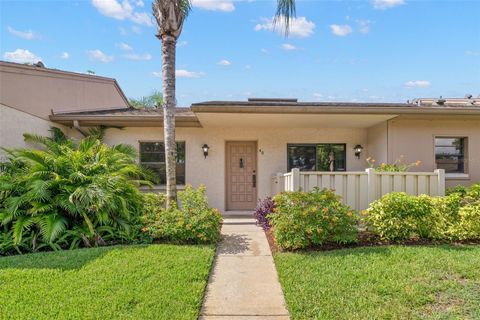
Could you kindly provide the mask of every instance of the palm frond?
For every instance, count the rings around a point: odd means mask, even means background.
[[[100,127],[93,127],[89,129],[87,133],[87,137],[92,137],[98,140],[102,141],[105,135],[107,127],[103,126],[98,126]]]
[[[277,8],[276,13],[274,19],[274,24],[283,28],[283,30],[287,37],[289,33],[291,20],[296,17],[296,0],[277,0]]]
[[[13,237],[15,244],[19,244],[22,240],[24,231],[28,229],[32,226],[34,222],[32,218],[24,216],[19,216],[15,221],[13,225]]]
[[[45,215],[38,219],[38,224],[40,227],[40,231],[44,240],[51,243],[58,238],[60,234],[64,232],[66,229],[67,222],[64,217],[61,216],[56,213]]]
[[[136,149],[132,145],[124,144],[120,144],[112,146],[112,149],[121,153],[133,159],[134,159],[137,157],[138,153]]]
[[[49,131],[52,133],[52,140],[57,143],[61,144],[67,142],[68,138],[63,132],[62,130],[57,127],[51,127]]]

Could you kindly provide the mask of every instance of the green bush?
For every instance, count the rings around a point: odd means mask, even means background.
[[[162,209],[164,209],[166,204],[166,195],[163,193],[154,193],[148,192],[143,194],[143,223],[145,226],[153,224],[155,222],[157,213]]]
[[[273,234],[277,245],[284,249],[299,249],[330,242],[343,244],[357,241],[357,227],[358,219],[355,213],[346,205],[342,204],[339,197],[331,190],[324,189],[322,190],[317,189],[311,192],[286,192],[279,194],[274,197],[275,209],[273,214],[269,215],[273,229]]]
[[[414,196],[403,193],[390,193],[371,204],[365,212],[366,216],[365,221],[367,226],[383,240],[394,241],[400,241],[416,239],[445,240],[451,241],[480,239],[480,185],[474,185],[469,188],[457,188],[444,197],[430,197],[426,195]]]
[[[450,234],[451,238],[461,240],[476,240],[480,239],[480,204],[473,205],[468,205],[461,208],[458,212],[458,218],[457,223],[453,224],[450,230]]]
[[[467,193],[468,189],[469,188],[463,185],[458,185],[450,188],[447,188],[446,193],[446,195],[450,195],[456,193],[457,193],[463,196]]]
[[[439,213],[446,221],[445,238],[451,240],[473,240],[480,239],[480,184],[474,184],[469,187],[459,186],[449,189],[448,196],[441,198],[440,203],[448,203],[447,210],[445,210],[445,206],[440,205],[435,208],[439,211]]]
[[[138,189],[138,185],[149,184],[152,179],[151,174],[136,164],[137,153],[133,147],[125,145],[108,146],[101,142],[99,132],[94,130],[91,135],[79,141],[67,138],[60,130],[55,128],[51,138],[25,134],[26,140],[40,145],[40,149],[25,149],[7,150],[8,162],[4,163],[0,172],[0,226],[3,230],[0,246],[0,254],[6,254],[44,250],[54,250],[102,245],[108,242],[125,241],[139,234],[135,227],[139,223],[142,212],[142,196]]]
[[[385,195],[380,199],[373,202],[365,212],[366,216],[365,222],[370,228],[384,240],[395,241],[407,240],[417,238],[428,239],[433,237],[437,237],[438,224],[438,219],[432,219],[434,205],[431,197],[425,195],[417,196],[412,196],[405,193],[390,193]]]
[[[185,190],[179,193],[179,199],[181,204],[179,208],[174,207],[166,210],[163,206],[146,206],[144,214],[144,219],[145,225],[143,229],[146,233],[157,239],[178,243],[214,243],[220,241],[220,233],[222,218],[221,214],[215,209],[209,208],[207,199],[205,193],[205,186],[200,186],[197,190],[188,185]],[[152,199],[152,204],[156,201]]]

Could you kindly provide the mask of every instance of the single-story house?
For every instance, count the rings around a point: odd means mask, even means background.
[[[368,166],[366,159],[371,156],[378,163],[391,163],[402,157],[408,162],[422,161],[420,166],[411,169],[422,171],[445,170],[447,186],[472,183],[480,180],[480,99],[434,100],[422,99],[409,103],[336,103],[300,102],[295,99],[250,99],[246,101],[213,101],[192,104],[191,108],[178,108],[176,115],[176,138],[178,142],[177,179],[180,190],[186,182],[193,185],[205,184],[211,205],[223,211],[253,209],[259,199],[272,194],[271,184],[272,176],[279,172],[285,173],[295,168],[305,171],[364,171]],[[163,123],[162,110],[138,110],[126,108],[106,111],[55,113],[49,117],[51,121],[67,126],[77,122],[79,127],[88,127],[101,125],[123,127],[123,130],[109,129],[104,140],[110,144],[127,143],[139,148],[139,162],[154,169],[164,178]]]
[[[185,184],[206,185],[210,204],[222,211],[254,209],[259,198],[272,195],[272,177],[280,173],[286,173],[297,167],[300,171],[343,172],[362,172],[368,167],[367,158],[374,158],[377,164],[394,162],[402,157],[407,162],[421,161],[420,165],[411,169],[430,173],[436,169],[444,169],[447,187],[480,181],[480,99],[467,97],[463,99],[417,99],[409,103],[374,103],[300,102],[295,99],[249,99],[245,101],[212,101],[192,104],[189,108],[176,108],[177,170],[178,189],[182,189]],[[0,67],[1,146],[23,146],[22,135],[26,131],[45,135],[52,122],[74,136],[86,128],[100,125],[114,127],[106,131],[105,142],[109,144],[129,143],[139,150],[139,162],[157,171],[161,178],[161,183],[156,189],[161,191],[165,176],[165,159],[163,147],[163,115],[161,109],[135,109],[131,107],[114,79],[1,62]]]

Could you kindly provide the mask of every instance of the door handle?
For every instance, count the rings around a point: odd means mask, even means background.
[[[253,188],[256,188],[256,174],[253,174],[252,176],[252,180]]]

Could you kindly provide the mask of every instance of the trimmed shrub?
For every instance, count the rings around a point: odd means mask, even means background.
[[[432,230],[431,237],[432,239],[443,240],[454,240],[458,239],[455,235],[453,231],[453,226],[458,222],[459,218],[458,214],[460,209],[462,206],[462,199],[461,194],[453,193],[449,195],[444,197],[436,197],[431,199],[433,204],[431,220],[436,223],[435,224],[436,229]]]
[[[457,185],[457,186],[449,188],[446,189],[446,195],[450,195],[456,193],[462,195],[460,196],[464,196],[467,193],[468,189],[468,187],[461,185]]]
[[[144,219],[145,226],[142,230],[156,239],[178,243],[214,243],[220,241],[220,233],[222,217],[218,210],[209,207],[205,192],[205,186],[200,186],[197,190],[188,185],[185,190],[179,193],[180,208],[174,207],[166,210],[163,205],[165,199],[159,200],[150,195],[150,204],[145,206]],[[160,203],[161,201],[162,205],[156,205]]]
[[[273,234],[277,245],[284,249],[299,249],[326,243],[338,243],[343,244],[356,242],[358,231],[356,227],[358,222],[358,218],[355,213],[348,206],[341,203],[340,198],[331,190],[324,189],[322,190],[317,189],[311,192],[285,192],[277,195],[273,198],[276,207],[273,214],[268,215],[273,227]]]
[[[480,204],[473,205],[468,205],[459,209],[458,216],[458,220],[450,229],[450,234],[452,238],[460,240],[476,240],[480,239]]]
[[[432,214],[434,206],[432,198],[426,195],[416,196],[408,195],[402,192],[400,193],[392,193],[384,195],[381,199],[374,201],[365,212],[366,216],[365,222],[381,239],[391,241],[397,241],[408,240],[417,238],[426,239],[437,237],[438,224],[438,219],[432,219]]]
[[[255,210],[254,215],[257,221],[257,224],[261,226],[265,230],[267,230],[271,228],[270,218],[267,216],[273,213],[275,208],[275,204],[272,198],[267,196],[264,200],[260,200]]]
[[[450,240],[473,240],[480,239],[480,184],[475,184],[469,187],[459,186],[450,189],[448,196],[442,198],[438,201],[440,205],[435,206],[438,211],[438,215],[443,218],[446,222],[444,237]]]

